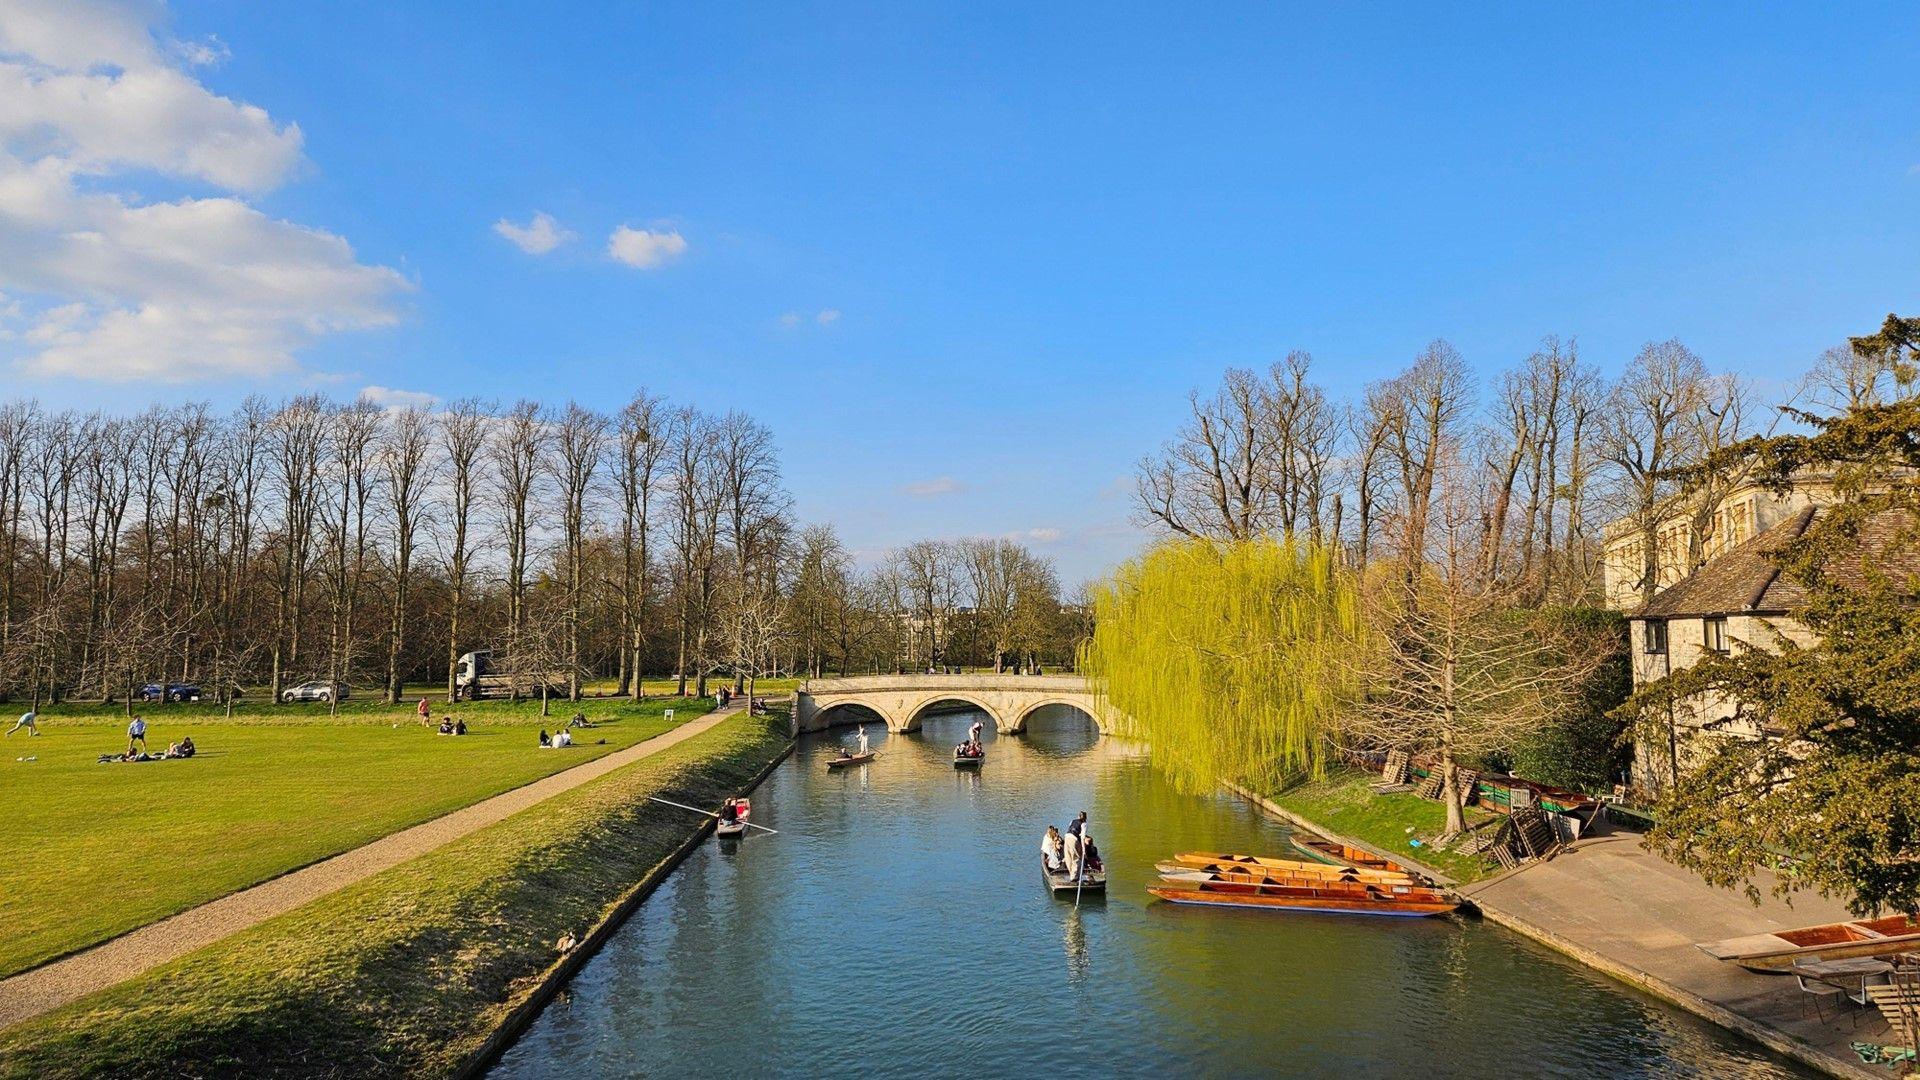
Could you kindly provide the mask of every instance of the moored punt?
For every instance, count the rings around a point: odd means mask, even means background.
[[[1226,853],[1184,852],[1176,855],[1173,860],[1185,866],[1200,868],[1222,866],[1263,869],[1365,880],[1384,880],[1404,883],[1424,879],[1406,872],[1390,872],[1351,866],[1330,865],[1325,863]]]
[[[1776,931],[1698,944],[1699,949],[1718,959],[1761,972],[1785,972],[1799,960],[1832,960],[1920,950],[1920,921],[1904,915],[1897,915]]]
[[[1363,849],[1333,841],[1316,838],[1308,838],[1295,835],[1289,837],[1290,844],[1311,858],[1337,865],[1345,865],[1391,873],[1414,874],[1407,867]]]
[[[1292,884],[1313,888],[1425,888],[1425,884],[1409,878],[1360,878],[1314,871],[1278,871],[1269,867],[1239,867],[1230,863],[1210,863],[1199,868],[1167,860],[1167,863],[1154,863],[1154,868],[1165,878],[1177,878],[1194,882],[1264,882],[1268,884]]]
[[[1432,890],[1412,889],[1401,895],[1389,889],[1371,888],[1362,891],[1217,882],[1165,881],[1147,888],[1151,895],[1181,904],[1407,917],[1426,917],[1450,913],[1458,908],[1458,902]]]
[[[1104,868],[1088,870],[1083,879],[1076,879],[1070,872],[1049,870],[1043,860],[1042,864],[1043,876],[1051,891],[1055,894],[1081,892],[1104,892],[1107,882],[1107,876]]]
[[[825,766],[830,770],[868,762],[873,760],[878,752],[870,750],[864,753],[854,754],[843,754],[838,757],[828,759]]]

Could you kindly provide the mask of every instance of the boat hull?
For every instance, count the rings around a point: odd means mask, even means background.
[[[1263,910],[1415,918],[1443,915],[1455,911],[1458,905],[1452,902],[1386,903],[1355,898],[1275,896],[1150,886],[1147,892],[1176,904],[1259,909]]]
[[[1920,922],[1900,915],[1797,928],[1700,944],[1696,946],[1714,958],[1764,973],[1788,972],[1796,961],[1849,959],[1920,950]]]
[[[1083,882],[1076,883],[1075,877],[1065,873],[1057,873],[1046,870],[1043,865],[1043,879],[1054,894],[1070,894],[1077,891],[1086,892],[1105,892],[1107,883],[1106,871],[1093,871],[1088,873]]]
[[[957,769],[978,768],[984,763],[984,755],[977,757],[956,756],[953,760],[953,767]]]
[[[851,755],[846,757],[829,759],[826,763],[827,769],[832,770],[843,768],[857,764],[861,764],[872,761],[878,754],[874,751],[868,751],[867,753]]]

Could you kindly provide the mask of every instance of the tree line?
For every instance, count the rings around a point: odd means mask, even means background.
[[[678,693],[707,693],[709,681],[777,671],[884,670],[938,664],[1028,664],[1071,656],[1073,628],[1050,563],[1008,540],[922,541],[863,568],[828,526],[797,524],[771,430],[743,412],[711,413],[641,392],[614,413],[524,400],[502,407],[470,398],[433,409],[301,396],[277,402],[254,398],[223,414],[205,404],[150,408],[134,415],[48,410],[29,400],[0,404],[0,695],[37,701],[75,696],[126,701],[150,681],[191,682],[227,702],[243,687],[279,691],[304,679],[373,686],[394,702],[408,682],[445,680],[450,694],[461,654],[490,647],[510,670],[555,673],[574,699],[588,680],[613,679],[619,694],[641,696],[643,675],[671,674]]]

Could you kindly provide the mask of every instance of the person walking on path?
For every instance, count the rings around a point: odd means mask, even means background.
[[[134,752],[134,745],[137,741],[142,753],[147,752],[146,731],[146,723],[141,716],[135,715],[129,725],[128,729],[129,743],[127,753],[131,756]]]
[[[28,730],[30,736],[35,736],[39,734],[37,727],[37,711],[28,711],[22,715],[16,723],[5,733],[9,736],[24,727]]]

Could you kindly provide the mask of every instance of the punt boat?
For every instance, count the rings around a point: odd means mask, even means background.
[[[976,755],[968,755],[956,750],[953,760],[953,767],[957,769],[970,768],[978,768],[984,763],[985,755],[984,751]]]
[[[1160,884],[1147,887],[1150,894],[1177,904],[1406,917],[1425,917],[1452,913],[1460,902],[1434,890],[1407,887],[1364,884],[1331,888],[1218,881],[1163,880]]]
[[[1297,871],[1226,864],[1189,865],[1175,861],[1156,862],[1156,870],[1164,877],[1171,879],[1258,882],[1315,886],[1408,886],[1427,887],[1425,883],[1404,877],[1382,877],[1360,878],[1315,870]]]
[[[738,812],[737,818],[730,823],[723,817],[716,819],[715,836],[723,838],[741,836],[747,831],[747,821],[751,811],[749,799],[743,798],[737,800]]]
[[[1382,880],[1403,883],[1425,879],[1405,871],[1391,872],[1351,866],[1330,865],[1325,863],[1226,853],[1198,852],[1185,852],[1174,855],[1174,861],[1190,867],[1232,866],[1310,874],[1316,874],[1363,880]]]
[[[1920,921],[1903,914],[1878,918],[1832,923],[1739,937],[1696,945],[1710,956],[1760,972],[1786,972],[1796,961],[1845,959],[1920,950]]]
[[[1411,875],[1412,871],[1402,865],[1360,848],[1329,840],[1291,835],[1288,842],[1300,852],[1315,860],[1334,864]]]
[[[843,751],[841,756],[828,759],[826,763],[827,769],[831,770],[871,761],[877,756],[877,751],[870,750],[863,753],[855,754],[848,754]]]
[[[1043,857],[1042,864],[1043,877],[1053,894],[1071,894],[1077,891],[1090,892],[1105,892],[1108,876],[1104,868],[1088,870],[1083,880],[1077,881],[1074,876],[1065,871],[1055,871],[1048,868]]]

